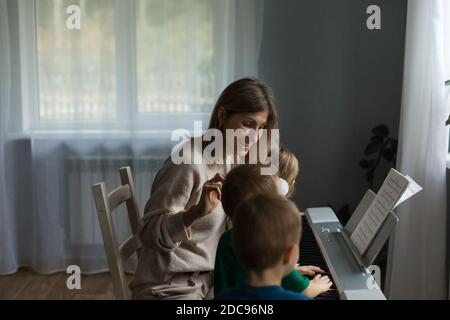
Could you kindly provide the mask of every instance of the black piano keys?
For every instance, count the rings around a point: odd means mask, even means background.
[[[300,246],[300,257],[299,261],[300,265],[314,265],[320,267],[330,278],[333,282],[333,285],[328,292],[319,295],[314,299],[321,300],[339,300],[339,295],[324,258],[323,257],[320,249],[314,237],[313,231],[311,229],[306,218],[303,215],[302,220],[302,236]]]

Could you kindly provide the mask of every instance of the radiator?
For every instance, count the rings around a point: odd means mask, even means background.
[[[119,168],[125,166],[130,166],[134,181],[135,187],[135,191],[141,216],[145,205],[149,197],[151,185],[156,174],[165,158],[165,156],[157,156],[153,157],[132,158],[110,157],[73,157],[67,159],[68,179],[68,205],[70,213],[69,224],[70,235],[66,238],[71,246],[94,246],[103,245],[102,237],[94,201],[91,189],[92,185],[99,182],[105,182],[108,192],[109,192],[120,185]],[[125,206],[124,204],[114,211],[114,223],[118,240],[121,241],[125,240],[131,233]]]

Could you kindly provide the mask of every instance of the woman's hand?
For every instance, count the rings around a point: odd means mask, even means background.
[[[199,218],[204,216],[208,214],[217,207],[221,200],[221,191],[222,183],[224,180],[224,176],[218,172],[212,179],[207,181],[203,186],[202,194],[200,200],[198,204],[199,212]]]
[[[203,217],[207,215],[215,209],[221,200],[221,191],[222,183],[224,180],[224,175],[218,172],[213,178],[204,183],[202,191],[201,197],[198,204],[190,209],[191,210],[186,211],[183,217],[184,223],[186,227],[190,226],[194,221]]]

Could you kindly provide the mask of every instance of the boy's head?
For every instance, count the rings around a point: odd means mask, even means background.
[[[300,214],[295,204],[284,197],[276,194],[257,194],[245,200],[237,206],[235,213],[235,219],[233,229],[233,240],[235,249],[237,254],[249,272],[259,272],[278,267],[282,267],[284,275],[290,272],[297,262],[299,257],[299,245],[301,234],[301,225]]]
[[[285,197],[290,197],[294,193],[295,185],[295,179],[297,178],[299,171],[299,162],[295,154],[290,151],[287,147],[281,145],[279,153],[279,176],[287,182],[289,186],[289,190]]]
[[[233,222],[233,213],[237,205],[244,199],[258,193],[272,193],[277,194],[279,191],[279,185],[278,176],[265,175],[261,175],[261,166],[254,164],[242,164],[244,165],[239,165],[232,169],[226,176],[222,188],[222,205],[226,214]]]

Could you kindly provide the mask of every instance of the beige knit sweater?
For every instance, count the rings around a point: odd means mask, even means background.
[[[225,173],[225,167],[220,165],[210,166],[203,164],[187,164],[175,165],[169,156],[156,176],[152,186],[150,198],[145,207],[140,236],[143,247],[135,276],[130,285],[134,297],[138,298],[151,294],[153,288],[164,286],[174,276],[181,273],[213,270],[216,250],[220,236],[225,228],[225,215],[221,204],[206,216],[196,221],[188,229],[184,226],[182,214],[193,205],[197,204],[200,198],[203,184],[218,172]]]

